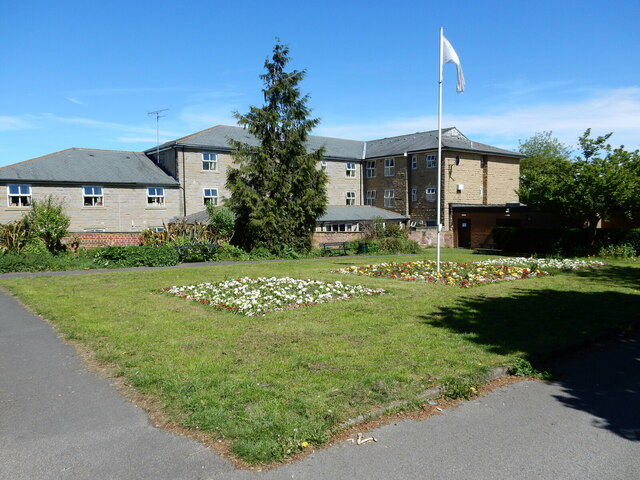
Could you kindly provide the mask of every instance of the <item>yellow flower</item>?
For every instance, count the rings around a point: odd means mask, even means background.
[[[308,442],[304,441],[301,443],[301,447],[303,448],[307,448],[309,446]]]

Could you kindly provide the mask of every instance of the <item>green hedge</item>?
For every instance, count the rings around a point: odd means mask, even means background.
[[[131,267],[146,266],[150,267],[169,266],[177,265],[179,262],[179,256],[177,250],[170,246],[153,247],[151,246],[138,246],[120,247],[112,246],[110,247],[100,247],[93,250],[93,258],[97,266],[104,267]]]

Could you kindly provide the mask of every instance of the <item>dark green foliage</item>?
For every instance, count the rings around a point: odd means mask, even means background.
[[[93,258],[88,256],[82,251],[77,255],[73,255],[69,253],[63,252],[55,254],[47,252],[36,254],[18,254],[10,252],[0,256],[0,272],[5,273],[9,272],[38,271],[55,271],[78,270],[94,268]]]
[[[176,249],[170,246],[155,247],[145,246],[118,247],[113,246],[109,247],[99,247],[92,251],[95,264],[102,267],[132,267],[145,266],[152,267],[177,265],[179,262],[179,257]]]
[[[259,141],[258,145],[254,146],[231,140],[236,167],[228,170],[227,185],[232,195],[227,204],[236,215],[236,242],[248,251],[259,246],[275,253],[283,250],[286,244],[295,251],[309,251],[317,218],[325,212],[327,203],[326,190],[327,178],[325,172],[317,167],[323,156],[323,148],[308,154],[305,143],[311,130],[318,124],[319,120],[309,118],[308,96],[302,96],[298,87],[305,75],[304,71],[284,71],[290,59],[287,46],[278,43],[274,46],[272,59],[265,61],[266,73],[260,76],[264,83],[263,93],[265,102],[262,107],[252,106],[246,115],[235,113],[238,123],[246,129]]]
[[[520,152],[527,156],[521,163],[520,187],[518,191],[521,201],[539,210],[556,213],[575,226],[587,225],[590,236],[589,241],[594,242],[596,226],[600,220],[609,218],[614,215],[624,215],[629,218],[638,218],[640,214],[640,155],[637,150],[632,152],[626,151],[623,146],[615,149],[606,143],[611,134],[591,139],[589,129],[578,139],[583,156],[571,160],[569,149],[551,136],[551,132],[540,133],[520,145]]]
[[[603,253],[604,256],[629,258],[640,254],[640,229],[598,229],[595,233],[595,238],[587,228],[533,228],[511,227],[493,227],[493,237],[495,242],[499,247],[507,252],[524,254],[555,254],[567,256],[576,256],[593,255]]]

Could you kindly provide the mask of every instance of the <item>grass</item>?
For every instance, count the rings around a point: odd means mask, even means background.
[[[64,336],[89,347],[98,361],[108,363],[136,389],[155,398],[172,421],[228,443],[232,454],[249,463],[279,462],[311,445],[322,445],[341,422],[395,401],[417,405],[417,395],[430,386],[441,384],[476,386],[475,379],[492,367],[512,364],[521,358],[535,363],[559,347],[608,328],[620,328],[637,319],[640,308],[640,263],[626,260],[595,270],[558,273],[551,276],[465,288],[371,277],[348,277],[331,271],[350,265],[434,258],[433,249],[421,254],[377,257],[343,257],[96,274],[57,277],[54,283],[48,277],[2,280],[0,284],[53,323]],[[320,305],[249,318],[160,293],[162,287],[220,281],[241,277],[278,276],[329,281],[338,280],[373,288],[384,288],[388,294]],[[472,261],[487,258],[467,251],[443,250],[443,261]]]

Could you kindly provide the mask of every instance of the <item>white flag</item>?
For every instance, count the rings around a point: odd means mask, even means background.
[[[457,70],[457,82],[456,91],[460,93],[464,91],[465,82],[461,65],[459,58],[456,52],[453,48],[448,40],[442,35],[443,47],[443,64],[450,63],[455,63]]]

